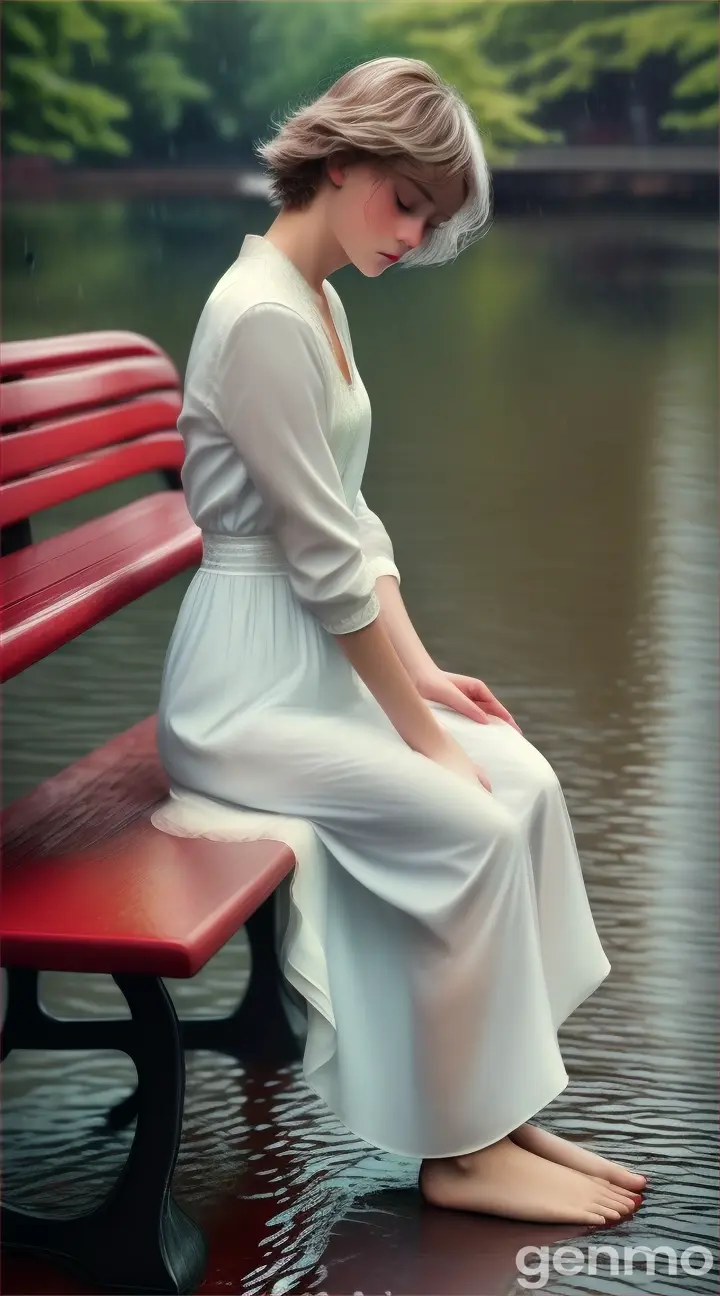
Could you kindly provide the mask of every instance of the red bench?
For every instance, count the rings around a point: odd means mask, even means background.
[[[207,1248],[200,1227],[179,1209],[170,1193],[184,1104],[184,1048],[218,1049],[242,1059],[289,1060],[298,1050],[283,1010],[274,944],[274,891],[296,862],[291,849],[281,842],[226,844],[172,837],[153,828],[149,816],[169,792],[155,746],[155,717],[151,716],[19,799],[2,814],[3,867],[0,882],[0,959],[8,975],[8,1004],[1,1049],[120,1049],[133,1057],[139,1088],[108,1117],[115,1125],[137,1114],[135,1137],[122,1176],[102,1205],[85,1216],[67,1220],[41,1217],[5,1204],[2,1213],[3,1245],[53,1255],[85,1271],[98,1284],[124,1292],[194,1292],[203,1276]],[[129,332],[101,332],[5,344],[0,350],[1,429],[0,503],[2,600],[0,675],[5,681],[139,596],[200,560],[202,537],[187,513],[179,477],[184,447],[175,426],[180,404],[180,378],[168,357],[154,343]],[[250,942],[253,974],[244,1000],[228,1018],[179,1021],[161,977],[191,977],[246,923]],[[60,1020],[49,1015],[38,1001],[38,977],[41,970],[110,973],[130,1005],[130,1020]],[[33,543],[31,519],[37,512],[115,481],[149,471],[161,471],[170,486],[58,536]]]

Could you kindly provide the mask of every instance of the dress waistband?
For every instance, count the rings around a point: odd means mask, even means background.
[[[235,574],[288,574],[288,565],[280,546],[272,535],[237,536],[202,532],[203,554],[201,568]]]

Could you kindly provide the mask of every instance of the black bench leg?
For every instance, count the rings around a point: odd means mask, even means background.
[[[274,939],[276,898],[274,892],[247,921],[247,929],[252,961],[251,976],[244,997],[232,1013],[222,1018],[192,1018],[181,1021],[180,1026],[184,1048],[222,1052],[244,1063],[248,1062],[280,1065],[299,1059],[301,1050],[290,1026],[280,996],[281,971],[278,963]],[[108,1111],[107,1122],[112,1129],[124,1128],[137,1115],[137,1090]]]
[[[32,969],[10,967],[5,969],[7,981],[7,999],[5,1019],[0,1046],[0,1061],[4,1061],[12,1049],[16,1038],[35,1039],[35,1047],[42,1048],[44,1016],[39,999],[39,971]]]
[[[298,1059],[302,1053],[288,1020],[280,995],[283,975],[278,962],[275,940],[275,912],[277,898],[274,892],[247,921],[247,930],[251,953],[251,976],[243,999],[229,1017],[215,1021],[196,1019],[183,1025],[185,1047],[217,1048],[242,1060],[281,1065]]]
[[[6,1205],[1,1214],[4,1246],[49,1255],[80,1270],[101,1285],[128,1293],[194,1293],[202,1278],[206,1259],[206,1241],[200,1228],[176,1205],[170,1190],[180,1140],[185,1082],[184,1058],[176,1014],[168,992],[159,978],[118,974],[114,978],[130,1007],[133,1030],[128,1048],[138,1070],[137,1125],[129,1157],[120,1178],[103,1203],[84,1216],[64,1220],[44,1217]]]
[[[108,1110],[106,1116],[106,1123],[109,1128],[116,1131],[127,1127],[137,1117],[138,1111],[139,1096],[137,1086],[123,1099]]]

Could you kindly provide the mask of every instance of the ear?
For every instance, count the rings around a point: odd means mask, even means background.
[[[347,177],[349,162],[348,156],[339,152],[328,159],[326,165],[326,171],[329,178],[333,185],[337,188],[341,188]]]

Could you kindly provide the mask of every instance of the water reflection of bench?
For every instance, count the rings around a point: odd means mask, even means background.
[[[111,1125],[138,1116],[130,1157],[117,1184],[100,1207],[77,1219],[43,1217],[5,1204],[2,1217],[3,1245],[56,1256],[86,1271],[96,1282],[128,1292],[194,1292],[204,1273],[206,1247],[202,1231],[174,1202],[170,1188],[181,1132],[185,1080],[183,1048],[219,1049],[240,1058],[288,1059],[296,1048],[279,1001],[273,937],[273,892],[296,862],[287,844],[269,841],[229,844],[172,837],[153,828],[149,815],[167,795],[167,783],[156,754],[154,717],[148,718],[51,778],[8,808],[2,816],[3,865],[0,916],[1,958],[9,979],[2,1057],[14,1049],[118,1049],[130,1055],[138,1072],[138,1090],[109,1117]],[[49,539],[32,542],[31,519],[36,513],[127,477],[158,470],[177,488],[184,449],[175,427],[180,401],[178,372],[159,347],[132,332],[101,332],[6,344],[1,350],[2,454],[0,498],[2,605],[0,672],[5,681],[200,559],[203,544],[179,489],[161,490]],[[254,971],[244,1000],[229,1018],[179,1021],[162,977],[191,977],[247,922]],[[111,974],[127,1001],[131,1019],[59,1020],[39,1004],[38,983],[41,970]]]

